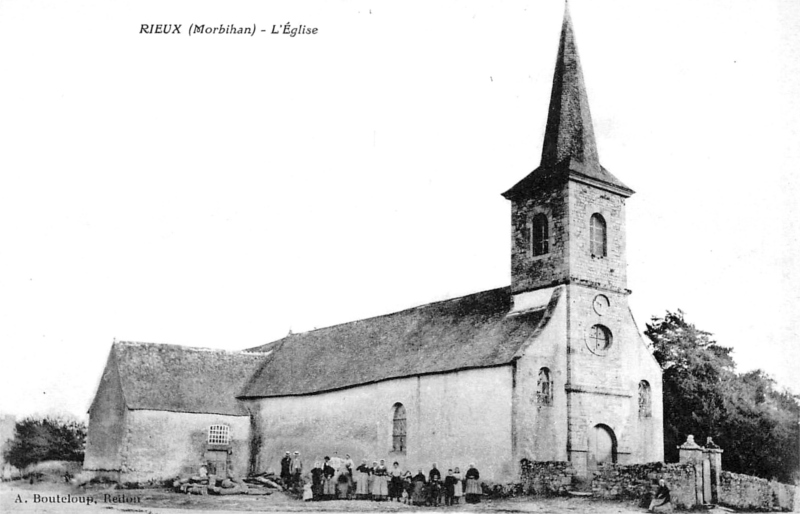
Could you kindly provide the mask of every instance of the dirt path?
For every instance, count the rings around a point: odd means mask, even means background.
[[[268,496],[189,496],[158,489],[129,490],[101,489],[85,490],[64,485],[44,483],[33,485],[15,483],[0,485],[0,513],[13,513],[78,514],[108,512],[121,512],[153,514],[186,514],[187,509],[224,513],[238,513],[250,511],[269,512],[314,512],[318,511],[337,512],[478,512],[580,514],[638,514],[645,511],[632,503],[601,501],[583,498],[528,498],[493,501],[485,501],[477,505],[460,505],[452,507],[426,508],[412,507],[397,503],[360,501],[302,502],[278,493]]]

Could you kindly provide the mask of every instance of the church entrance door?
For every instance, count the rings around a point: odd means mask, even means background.
[[[603,424],[597,424],[590,431],[588,443],[587,466],[590,469],[596,469],[599,464],[606,463],[616,463],[617,459],[617,449],[616,438],[611,428]]]

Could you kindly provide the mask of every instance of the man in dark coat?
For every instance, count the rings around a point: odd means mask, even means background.
[[[433,507],[438,505],[442,487],[441,478],[441,472],[437,468],[437,464],[433,462],[432,467],[429,473],[429,502]]]
[[[461,487],[460,483],[453,474],[453,470],[450,468],[444,482],[445,494],[445,505],[449,506],[454,504],[455,488],[456,486]]]
[[[280,475],[284,488],[288,488],[291,477],[291,453],[287,450],[284,457],[280,460],[281,466],[281,471]]]
[[[336,493],[335,485],[333,479],[335,472],[334,467],[330,465],[330,458],[325,455],[322,469],[323,483],[323,498],[328,500],[333,499]]]

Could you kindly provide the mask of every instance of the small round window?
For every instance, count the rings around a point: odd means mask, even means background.
[[[603,325],[598,324],[592,326],[589,330],[586,342],[588,347],[591,352],[600,355],[607,353],[611,346],[612,342],[612,336],[610,330]]]

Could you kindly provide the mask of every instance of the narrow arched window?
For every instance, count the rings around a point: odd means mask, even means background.
[[[230,428],[226,425],[210,425],[208,432],[208,436],[207,440],[208,444],[222,444],[226,445],[230,443]]]
[[[548,220],[545,214],[540,213],[533,217],[531,225],[531,249],[533,257],[547,254],[549,251],[549,233]]]
[[[652,417],[652,400],[651,389],[649,383],[643,380],[639,384],[638,396],[639,410],[639,417],[643,418]]]
[[[392,450],[396,452],[406,452],[406,412],[405,408],[402,404],[398,403],[394,405],[393,416],[393,437]]]
[[[607,254],[607,240],[606,223],[603,217],[599,214],[596,213],[591,216],[590,225],[590,245],[591,255],[594,257],[605,257]]]
[[[553,389],[550,370],[545,367],[539,370],[537,384],[536,400],[539,405],[552,405],[552,393]]]

